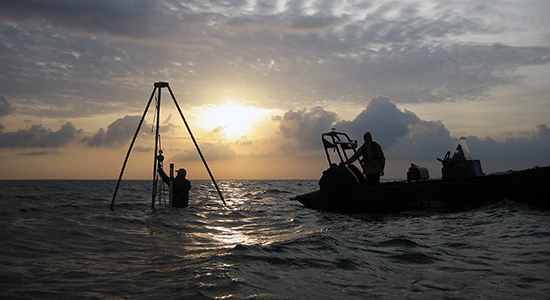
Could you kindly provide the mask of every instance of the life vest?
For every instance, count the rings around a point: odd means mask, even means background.
[[[379,158],[379,154],[380,155],[378,150],[380,146],[375,142],[373,142],[375,141],[371,142],[371,153],[370,157],[368,156],[367,143],[363,144],[362,148],[363,158],[366,161],[375,160]]]

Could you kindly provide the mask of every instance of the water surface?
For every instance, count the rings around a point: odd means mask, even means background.
[[[191,207],[184,209],[161,208],[151,211],[151,181],[122,181],[113,212],[109,208],[116,181],[55,181],[0,181],[0,235],[2,243],[0,250],[0,299],[317,299],[550,299],[550,212],[507,201],[473,210],[450,213],[423,211],[384,215],[344,215],[307,209],[287,198],[317,189],[317,181],[219,181],[228,205],[223,206],[213,186],[208,181],[192,181]]]

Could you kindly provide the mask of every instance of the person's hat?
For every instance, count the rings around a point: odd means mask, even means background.
[[[185,169],[183,168],[181,168],[175,171],[179,174],[178,175],[182,174],[181,175],[185,176],[187,173]]]

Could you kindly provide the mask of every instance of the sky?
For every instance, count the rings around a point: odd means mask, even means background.
[[[221,1],[181,0],[177,1],[121,0],[72,1],[68,0],[0,0],[0,179],[117,179],[141,116],[145,117],[124,172],[124,179],[152,179],[155,156],[155,104],[145,111],[156,82],[168,82],[180,107],[216,179],[318,179],[328,166],[320,136],[334,128],[360,141],[367,130],[382,147],[387,158],[385,179],[404,178],[411,163],[427,167],[431,177],[441,177],[439,158],[456,149],[458,139],[466,136],[473,159],[480,159],[485,173],[550,165],[550,2],[546,0],[459,1],[433,0],[360,1],[330,0],[233,0]],[[160,146],[168,163],[188,169],[188,179],[209,178],[168,91],[162,88],[160,111]]]

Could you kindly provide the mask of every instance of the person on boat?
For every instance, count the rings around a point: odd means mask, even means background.
[[[177,207],[183,208],[188,207],[189,203],[189,191],[191,187],[190,181],[186,179],[187,170],[181,168],[176,171],[177,175],[174,179],[173,195],[173,199],[172,206]],[[165,173],[160,164],[159,165],[158,172],[162,179],[166,184],[170,185],[170,180],[169,176]]]
[[[348,160],[343,163],[347,164],[351,164],[362,156],[362,168],[366,178],[367,186],[379,185],[380,181],[380,176],[383,175],[383,171],[385,167],[385,157],[381,146],[377,143],[372,140],[372,135],[370,132],[366,132],[363,137],[365,142]]]

